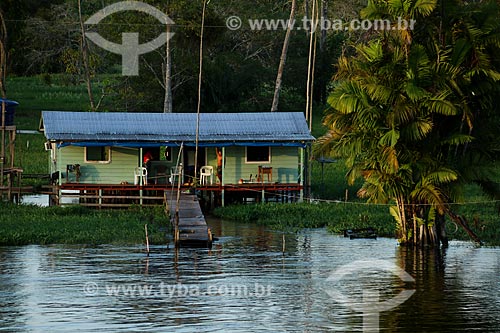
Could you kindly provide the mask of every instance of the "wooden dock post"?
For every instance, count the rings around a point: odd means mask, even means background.
[[[149,246],[149,240],[148,231],[147,224],[145,224],[145,231],[146,243],[146,247],[147,255],[149,256],[150,249]]]
[[[211,247],[212,241],[211,235],[197,197],[194,195],[179,193],[178,196],[178,200],[175,201],[171,200],[169,205],[171,220],[174,225],[174,241],[177,247]]]

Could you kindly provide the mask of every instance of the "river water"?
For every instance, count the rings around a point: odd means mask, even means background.
[[[154,246],[148,258],[142,246],[48,246],[0,247],[0,331],[5,332],[196,332],[378,332],[500,332],[500,248],[477,248],[466,242],[452,242],[448,249],[437,251],[410,251],[397,246],[395,239],[353,240],[327,233],[324,229],[305,230],[297,234],[286,234],[283,253],[283,235],[259,226],[212,220],[208,223],[220,238],[211,249],[182,249],[178,251],[166,246]],[[404,302],[397,302],[399,293],[411,296]]]

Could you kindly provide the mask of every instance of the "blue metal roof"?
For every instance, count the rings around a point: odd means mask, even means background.
[[[194,142],[196,133],[196,113],[127,113],[42,111],[42,116],[45,135],[48,140],[67,142],[85,142],[103,143],[107,142],[166,143]],[[199,141],[206,144],[211,143],[230,143],[241,144],[245,142],[297,142],[306,143],[314,140],[308,129],[306,121],[302,112],[266,112],[264,113],[204,113],[200,115]]]

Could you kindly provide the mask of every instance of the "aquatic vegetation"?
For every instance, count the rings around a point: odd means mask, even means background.
[[[396,229],[396,224],[389,213],[388,206],[368,205],[361,202],[322,203],[312,204],[307,203],[289,204],[279,204],[273,203],[249,205],[239,205],[216,208],[213,213],[217,217],[230,220],[267,225],[271,228],[280,230],[295,231],[306,228],[326,227],[331,233],[341,233],[347,229],[357,229],[371,227],[376,228],[378,236],[395,237]],[[464,205],[459,208],[460,213],[467,217],[471,227],[485,244],[495,246],[500,244],[500,218],[495,204],[490,202],[485,204],[476,204]],[[449,240],[470,240],[469,236],[459,227],[449,220],[446,223]]]
[[[214,215],[222,218],[246,222],[253,222],[264,225],[268,225],[272,228],[282,230],[308,228],[327,227],[331,232],[340,233],[345,229],[356,228],[372,227],[376,228],[379,235],[393,237],[395,233],[395,226],[390,215],[389,215],[386,207],[379,206],[361,205],[350,203],[325,203],[309,204],[305,203],[289,204],[277,204],[273,203],[252,205],[240,205],[214,209]]]
[[[155,208],[144,208],[132,207],[127,210],[94,210],[78,206],[64,208],[60,207],[41,207],[30,205],[23,205],[19,206],[8,204],[0,204],[0,246],[7,245],[48,244],[84,244],[88,245],[107,244],[140,244],[145,242],[144,224],[148,224],[148,231],[151,244],[159,244],[166,243],[166,235],[170,224],[161,207]]]

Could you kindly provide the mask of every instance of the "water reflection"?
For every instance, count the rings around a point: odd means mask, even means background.
[[[488,248],[477,248],[470,244],[458,242],[448,249],[438,250],[427,249],[413,250],[399,248],[397,252],[398,263],[414,276],[417,282],[417,292],[411,302],[404,304],[394,317],[386,316],[389,322],[387,326],[393,328],[404,327],[401,323],[412,322],[423,331],[448,332],[465,331],[498,332],[500,325],[499,313],[500,307],[500,249]]]
[[[322,331],[362,332],[362,315],[337,302],[326,293],[327,288],[339,288],[349,298],[362,299],[363,286],[380,289],[381,297],[387,300],[409,286],[417,290],[412,298],[395,309],[380,314],[381,332],[417,332],[498,331],[500,299],[500,249],[476,248],[466,243],[454,243],[445,251],[422,250],[417,251],[399,247],[393,239],[365,240],[351,240],[328,234],[323,230],[307,230],[297,234],[285,234],[286,251],[283,252],[283,235],[262,227],[210,220],[211,228],[221,239],[211,250],[197,249],[183,249],[179,251],[163,246],[152,247],[148,258],[142,246],[127,247],[105,246],[93,248],[66,246],[0,248],[0,330],[65,332],[74,330],[89,331],[194,332]],[[343,265],[365,259],[385,260],[399,265],[416,279],[414,285],[408,286],[388,272],[361,272],[336,285],[326,281],[331,273]],[[151,293],[140,294],[134,286],[148,287]],[[271,286],[269,294],[261,291],[259,287]]]
[[[22,195],[21,198],[21,203],[24,204],[31,205],[35,205],[45,207],[49,206],[49,195],[41,194],[31,194],[29,195]]]

